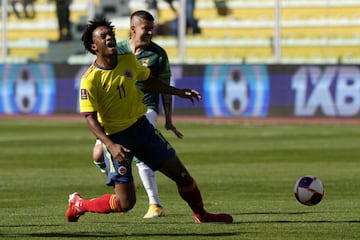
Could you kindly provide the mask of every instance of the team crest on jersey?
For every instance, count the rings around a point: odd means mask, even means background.
[[[148,67],[148,66],[150,59],[148,58],[143,58],[142,61],[142,66]]]
[[[88,98],[87,94],[87,90],[86,89],[82,89],[80,90],[81,100],[87,100]]]
[[[127,168],[124,166],[120,166],[118,169],[118,173],[121,175],[125,175],[127,172]]]
[[[132,79],[133,75],[133,73],[129,70],[125,70],[124,73],[125,78],[130,79]]]

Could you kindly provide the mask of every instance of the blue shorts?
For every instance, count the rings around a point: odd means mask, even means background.
[[[168,141],[162,136],[159,130],[155,129],[145,116],[141,118],[134,124],[125,130],[108,136],[114,142],[122,145],[130,150],[128,156],[130,160],[135,156],[141,161],[148,165],[153,171],[160,169],[166,161],[170,159],[175,155],[175,151]],[[125,165],[120,164],[114,159],[106,148],[104,148],[104,157],[108,174],[107,185],[112,186],[118,183],[123,183],[132,182],[133,178],[131,164]]]

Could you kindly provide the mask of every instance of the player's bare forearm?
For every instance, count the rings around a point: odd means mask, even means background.
[[[105,133],[103,128],[98,121],[97,116],[97,112],[93,112],[92,114],[89,114],[84,117],[86,117],[87,125],[90,131],[103,143],[107,146],[111,144],[112,144],[112,142]]]
[[[161,94],[163,105],[166,121],[171,123],[172,119],[171,114],[172,116],[172,95],[168,94]],[[165,83],[164,84],[171,86],[170,85],[170,78],[169,78],[161,80]]]
[[[147,81],[143,81],[144,86],[149,90],[150,90],[154,92],[158,92],[163,94],[178,95],[179,93],[179,89],[175,88],[176,87],[171,86],[166,83],[162,81],[158,81],[158,79],[153,78],[155,77],[150,76]]]
[[[88,127],[93,134],[107,147],[113,157],[120,163],[124,164],[128,164],[131,162],[126,153],[131,151],[130,150],[119,144],[114,143],[106,134],[103,128],[100,124],[97,119],[97,112],[93,112],[92,114],[86,115],[86,119]]]
[[[186,98],[190,100],[194,103],[194,99],[198,100],[198,102],[201,98],[201,96],[199,92],[195,90],[191,89],[179,89],[175,87],[168,85],[161,81],[156,81],[153,77],[149,77],[149,79],[145,81],[143,81],[144,84],[147,89],[152,91],[157,92],[164,94],[176,95],[182,98]]]
[[[162,94],[162,99],[164,111],[166,118],[167,119],[171,120],[172,108],[172,95],[166,94]]]
[[[183,138],[183,134],[176,129],[172,122],[172,95],[162,94],[162,100],[164,109],[165,117],[165,129],[170,130],[179,138],[181,139]]]

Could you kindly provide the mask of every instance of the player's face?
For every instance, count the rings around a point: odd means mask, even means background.
[[[140,45],[146,46],[149,45],[153,36],[153,34],[154,22],[139,18],[135,25],[133,26],[133,30],[134,34],[133,37],[135,37],[136,42]]]
[[[101,26],[96,28],[93,32],[92,36],[93,40],[92,48],[96,53],[96,55],[102,55],[104,56],[116,54],[116,41],[115,37],[114,32],[109,29],[109,28],[105,26]]]

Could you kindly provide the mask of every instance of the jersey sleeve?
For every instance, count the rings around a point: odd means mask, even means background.
[[[166,52],[162,49],[164,51],[160,51],[159,63],[159,78],[162,79],[170,79],[171,77],[171,73],[170,64]]]
[[[93,76],[94,75],[89,72],[94,69],[89,68],[89,69],[83,76],[80,83],[79,98],[80,113],[83,114],[91,113],[95,111],[97,111],[96,98],[97,94],[96,93],[96,88],[94,85]]]

